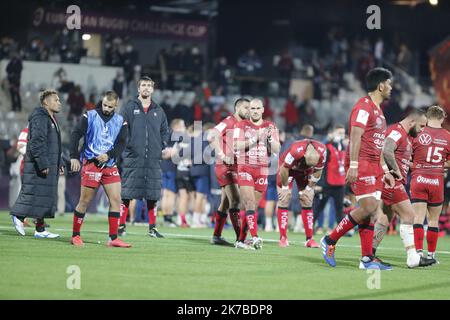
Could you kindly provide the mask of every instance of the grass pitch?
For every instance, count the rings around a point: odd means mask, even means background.
[[[278,233],[259,233],[265,240],[262,251],[245,251],[227,247],[212,246],[208,243],[213,229],[187,229],[159,228],[166,238],[158,239],[148,237],[146,226],[128,226],[125,240],[134,246],[129,249],[105,247],[109,226],[105,216],[87,215],[82,230],[82,237],[86,244],[84,248],[76,248],[70,245],[72,214],[47,221],[51,224],[50,231],[61,234],[61,239],[33,239],[33,228],[27,228],[25,237],[19,236],[13,227],[7,211],[0,213],[0,299],[214,299],[445,299],[450,299],[450,237],[440,238],[438,244],[438,257],[440,264],[425,269],[409,270],[405,265],[406,256],[399,236],[387,236],[378,251],[383,259],[393,264],[394,270],[381,272],[378,279],[376,274],[357,269],[360,254],[358,234],[351,238],[344,237],[339,243],[336,251],[337,267],[332,269],[323,261],[320,249],[303,248],[304,234],[289,233],[291,245],[284,249],[278,247]],[[69,265],[80,267],[81,288],[72,290],[67,287],[68,279],[71,275]],[[229,240],[233,240],[233,230],[224,230],[224,236]],[[317,241],[321,238],[315,235]]]

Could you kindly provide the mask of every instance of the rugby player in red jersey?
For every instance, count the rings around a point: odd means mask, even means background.
[[[311,248],[317,248],[320,246],[313,240],[313,233],[314,217],[312,208],[314,196],[314,187],[320,179],[326,160],[326,146],[319,142],[311,139],[304,139],[306,140],[297,141],[292,144],[289,149],[284,152],[280,158],[279,165],[279,170],[277,176],[277,187],[279,200],[277,216],[280,233],[280,239],[279,243],[280,247],[285,247],[289,245],[287,238],[288,214],[288,206],[291,200],[293,182],[295,179],[299,192],[300,200],[302,207],[302,218],[305,230],[306,238],[305,246]]]
[[[245,215],[241,218],[241,231],[238,241],[236,243],[236,248],[253,249],[262,249],[262,240],[258,235],[257,216],[254,214],[262,194],[267,187],[267,181],[269,161],[269,155],[273,153],[278,153],[280,149],[278,130],[272,121],[263,120],[264,107],[261,99],[252,99],[250,102],[250,118],[239,122],[235,125],[234,136],[236,140],[234,144],[237,156],[238,170],[238,182],[240,189],[241,204],[245,211]],[[252,237],[251,246],[244,243],[247,225]]]
[[[450,160],[450,133],[445,129],[441,127],[447,115],[443,108],[439,106],[432,106],[427,109],[426,115],[428,119],[427,125],[421,133],[413,140],[413,160],[410,191],[411,195],[411,201],[416,214],[414,222],[414,237],[416,249],[420,255],[423,255],[423,249],[424,233],[423,224],[426,215],[428,224],[426,239],[428,247],[428,258],[436,259],[435,255],[436,251],[439,229],[438,222],[444,200],[444,169],[449,166]]]
[[[373,68],[366,77],[368,95],[358,100],[351,112],[349,122],[349,129],[350,143],[347,152],[345,167],[348,169],[346,178],[360,206],[345,217],[330,234],[321,239],[322,252],[325,260],[330,266],[335,267],[336,263],[334,256],[335,246],[340,238],[357,225],[360,236],[362,256],[359,267],[365,269],[391,270],[392,267],[373,257],[372,247],[374,228],[374,222],[381,197],[384,182],[393,187],[395,183],[394,179],[381,156],[385,138],[386,122],[380,105],[384,100],[389,98],[392,90],[392,74],[389,70],[382,68]]]
[[[227,210],[236,235],[236,241],[238,240],[240,232],[239,215],[239,205],[240,201],[239,196],[239,190],[237,182],[237,164],[235,160],[233,145],[233,134],[235,125],[240,121],[249,117],[250,100],[242,98],[236,100],[234,107],[234,114],[229,116],[214,127],[209,138],[212,147],[215,151],[216,159],[215,173],[219,184],[221,188],[221,202],[215,214],[215,224],[213,236],[210,242],[216,245],[232,245],[221,236],[227,217]]]
[[[374,229],[373,250],[374,257],[379,244],[382,240],[387,230],[389,224],[394,214],[398,215],[401,221],[400,228],[400,235],[407,253],[407,266],[411,268],[430,265],[433,263],[432,259],[427,259],[420,256],[416,251],[414,243],[414,237],[413,226],[415,213],[405,188],[412,154],[412,141],[423,129],[426,126],[427,120],[425,112],[418,109],[413,109],[403,120],[398,123],[394,124],[387,129],[385,144],[383,150],[383,156],[387,165],[396,179],[394,188],[389,188],[385,185],[382,192],[383,210],[379,207],[377,218]]]

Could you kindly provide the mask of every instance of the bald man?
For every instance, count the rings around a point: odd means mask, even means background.
[[[293,179],[296,183],[299,191],[299,198],[302,206],[302,210],[301,214],[305,230],[306,238],[305,246],[309,248],[317,248],[320,246],[313,240],[313,227],[314,221],[312,208],[314,196],[314,188],[316,184],[320,179],[326,160],[326,146],[319,142],[311,139],[305,139],[292,144],[289,149],[284,152],[280,158],[279,169],[277,176],[277,187],[279,199],[277,212],[280,235],[279,247],[287,247],[289,244],[287,237],[288,217],[288,206],[292,196]]]

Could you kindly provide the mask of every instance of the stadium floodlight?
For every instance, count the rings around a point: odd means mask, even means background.
[[[429,0],[429,3],[434,6],[438,5],[438,0]]]
[[[89,34],[83,34],[82,36],[82,40],[87,41],[91,39],[91,35]]]

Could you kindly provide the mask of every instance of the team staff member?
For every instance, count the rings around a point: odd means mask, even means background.
[[[34,236],[38,238],[56,238],[60,235],[48,232],[45,228],[44,218],[54,218],[57,204],[57,188],[59,175],[63,172],[61,158],[61,142],[60,129],[55,117],[56,113],[60,112],[61,108],[61,104],[57,92],[50,90],[45,90],[40,95],[40,102],[41,106],[36,108],[29,118],[29,122],[28,126],[29,130],[27,150],[25,155],[23,177],[21,190],[17,200],[11,210],[12,221],[18,233],[24,236],[25,232],[23,224],[25,217],[37,218]]]
[[[344,166],[345,160],[345,150],[342,142],[345,137],[345,129],[343,125],[336,125],[333,130],[330,138],[326,143],[326,161],[323,174],[323,178],[317,184],[322,187],[319,197],[316,197],[314,201],[314,220],[316,221],[322,213],[329,199],[332,198],[334,203],[334,210],[336,217],[337,224],[343,219],[343,205],[345,190],[345,170]],[[333,228],[332,224],[329,228]]]
[[[152,237],[162,237],[156,228],[156,217],[155,206],[161,195],[161,169],[160,162],[162,154],[168,143],[170,134],[166,116],[162,108],[151,99],[154,89],[154,82],[150,77],[144,76],[138,82],[138,97],[128,102],[123,108],[120,114],[124,117],[124,121],[128,123],[128,141],[125,149],[122,155],[122,200],[123,204],[122,209],[122,214],[127,215],[129,204],[131,199],[143,199],[147,200],[147,206],[149,217],[149,235]]]

